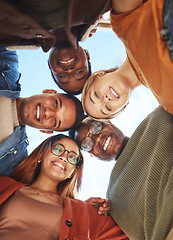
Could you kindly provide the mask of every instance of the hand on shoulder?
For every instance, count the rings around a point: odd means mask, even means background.
[[[111,208],[110,205],[110,201],[108,200],[97,197],[92,197],[85,201],[86,202],[90,204],[90,205],[97,209],[99,215],[108,215],[109,212]]]

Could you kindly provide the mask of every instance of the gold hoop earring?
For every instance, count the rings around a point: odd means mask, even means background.
[[[124,104],[123,110],[128,106],[129,102],[129,99],[125,105]]]
[[[126,108],[128,106],[129,102],[129,100],[128,100],[125,106]]]

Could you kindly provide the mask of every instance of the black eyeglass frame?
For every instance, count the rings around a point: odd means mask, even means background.
[[[94,140],[90,137],[89,136],[90,134],[95,135],[97,135],[102,131],[103,127],[103,123],[99,121],[93,121],[91,124],[91,125],[88,130],[81,144],[81,149],[87,152],[90,152],[92,149],[94,145]],[[93,144],[92,148],[90,150],[86,150],[88,149],[82,147],[83,143],[86,138],[89,138],[90,140]],[[100,131],[96,133],[92,133],[91,130],[92,125],[94,125],[94,123],[98,123],[102,126],[101,127]]]
[[[52,154],[54,154],[56,156],[61,156],[67,151],[68,155],[67,153],[67,160],[70,164],[74,165],[77,165],[81,160],[80,154],[79,156],[76,152],[72,151],[70,151],[66,150],[64,146],[65,145],[63,145],[59,143],[54,143],[53,145],[52,143],[51,150]],[[63,153],[59,154],[59,155],[54,153],[52,148],[54,148],[52,147],[56,145],[61,145],[59,146],[63,147],[64,150]],[[70,161],[69,160],[68,158],[70,153],[72,153],[76,155],[77,156],[76,160],[78,161],[74,164]]]

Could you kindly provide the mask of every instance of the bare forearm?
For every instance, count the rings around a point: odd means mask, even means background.
[[[139,7],[139,6],[143,4],[143,0],[112,0],[113,9],[113,13],[117,14],[119,13],[123,13],[134,10]]]

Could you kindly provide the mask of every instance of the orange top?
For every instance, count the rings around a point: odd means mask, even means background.
[[[166,43],[160,33],[163,28],[163,22],[162,17],[164,4],[165,0],[149,0],[135,10],[127,13],[117,15],[111,14],[111,24],[114,31],[124,44],[125,45],[128,58],[132,66],[137,73],[139,81],[141,81],[146,87],[150,88],[160,104],[162,106],[169,112],[173,115],[173,63],[170,58],[169,51]]]
[[[90,240],[88,239],[97,240],[105,239],[114,240],[130,240],[123,232],[118,225],[114,222],[110,216],[102,215],[98,215],[97,210],[87,203],[76,199],[72,199],[65,197],[63,199],[63,217],[61,226],[61,230],[59,240],[69,239],[82,240]],[[2,212],[7,210],[3,208],[3,203],[8,203],[10,196],[24,185],[8,177],[0,176],[0,217],[2,213],[4,218],[6,212]],[[13,211],[12,217],[14,220],[15,214],[20,213],[16,208],[12,210],[10,208],[9,211]],[[2,230],[4,222],[0,221],[0,234],[6,234]],[[33,218],[31,211],[27,217],[26,222]],[[50,221],[50,218],[48,218],[44,208],[43,216],[44,215],[46,219],[45,220]],[[56,221],[54,216],[52,216],[52,228]],[[43,229],[48,223],[42,219],[40,224],[44,223]],[[5,216],[9,219],[3,219],[9,221],[10,213]],[[57,233],[55,228],[53,228],[54,232],[54,237]],[[27,225],[30,229],[32,235],[32,230],[31,225]],[[24,216],[16,216],[19,220]],[[26,200],[22,202],[26,207]],[[28,209],[28,204],[26,208],[24,214]],[[15,228],[18,222],[16,218]],[[36,239],[43,239],[40,232],[41,237]],[[8,207],[12,208],[14,205],[10,207],[10,203]],[[26,227],[26,225],[24,224],[21,226]],[[33,221],[37,221],[39,217]],[[11,239],[13,239],[13,235],[11,235]],[[8,222],[8,224],[14,224],[12,223]],[[6,237],[10,240],[9,236]],[[33,200],[32,202],[36,202],[34,204],[37,202]],[[34,237],[30,237],[31,240]],[[37,210],[33,209],[35,211],[39,211]],[[42,203],[39,204],[42,206]],[[21,231],[17,234],[21,233]],[[24,232],[22,236],[24,236]],[[44,238],[45,239],[49,238]]]

